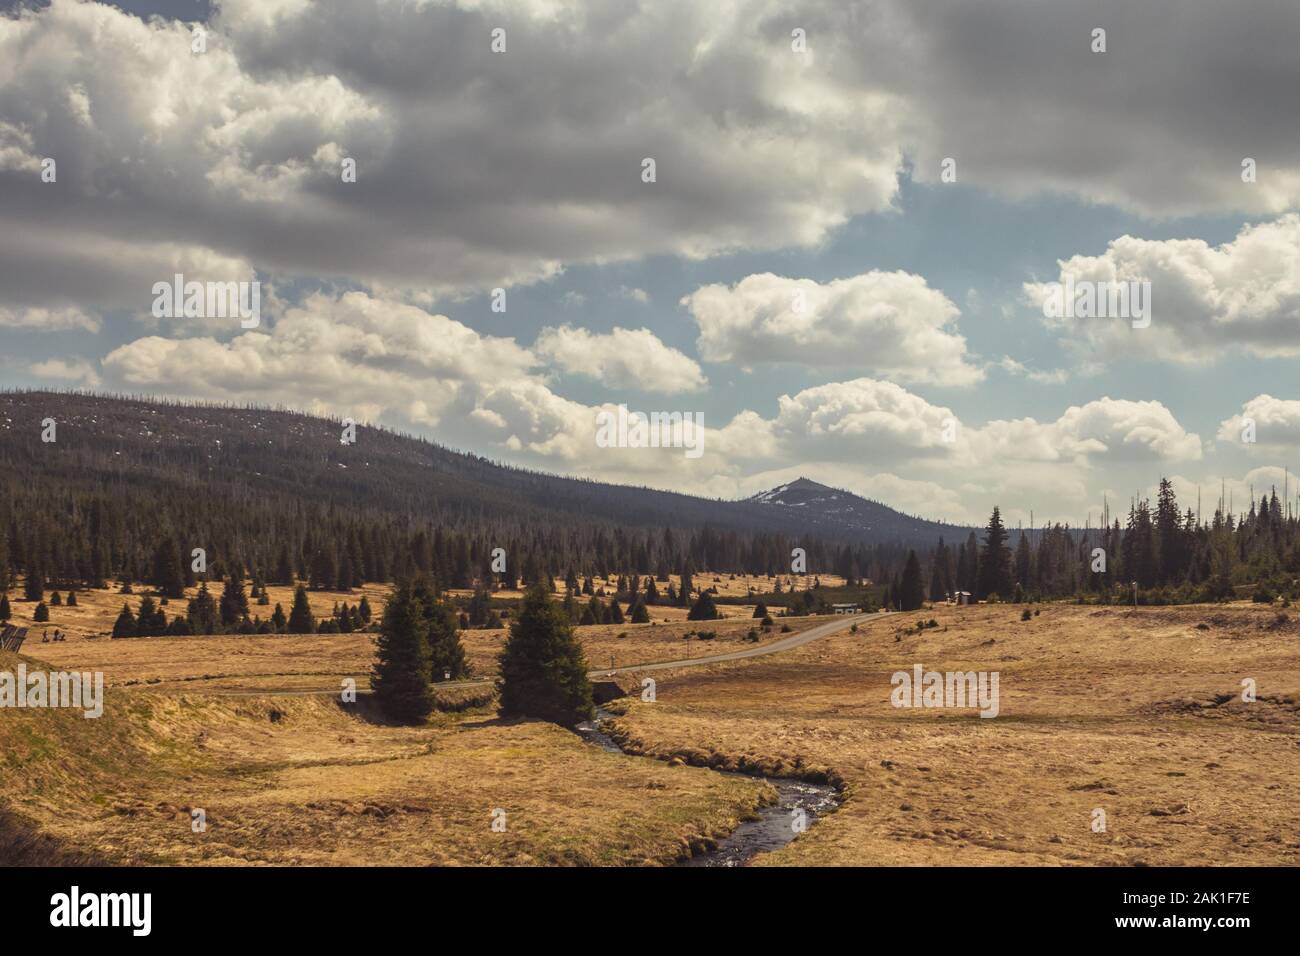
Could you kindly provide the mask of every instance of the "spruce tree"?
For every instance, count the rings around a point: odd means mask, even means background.
[[[924,593],[920,563],[914,550],[909,550],[902,576],[898,598],[900,611],[912,611],[920,609],[924,600]]]
[[[687,620],[693,621],[712,620],[719,620],[722,616],[715,606],[712,596],[708,591],[702,591],[697,600],[688,613]]]
[[[630,616],[631,623],[636,624],[642,624],[649,623],[650,620],[646,606],[642,600],[638,599],[631,611]]]
[[[1011,594],[1010,569],[1010,552],[1006,544],[1007,536],[1001,518],[999,508],[995,505],[986,528],[983,550],[980,554],[976,593],[977,599],[984,599],[995,595],[1003,599],[1008,599]]]
[[[289,549],[287,544],[282,544],[280,551],[273,583],[284,585],[292,585],[294,581],[294,571]]]
[[[571,624],[560,607],[550,600],[548,589],[543,584],[529,589],[512,624],[506,645],[500,656],[499,709],[503,716],[529,716],[570,727],[594,716],[591,686],[586,676],[587,664],[581,646],[575,638]]]
[[[112,638],[123,638],[134,637],[136,632],[136,622],[128,604],[124,603],[121,611],[114,625],[112,632]]]
[[[44,577],[43,570],[34,554],[27,570],[24,586],[24,595],[27,601],[42,602],[44,595]]]
[[[7,621],[11,618],[11,608],[8,596],[7,594],[0,594],[0,622]]]
[[[295,634],[307,634],[315,632],[315,622],[313,618],[305,588],[300,583],[295,590],[294,599],[288,621],[288,632]]]
[[[372,685],[376,699],[382,709],[391,719],[407,723],[417,723],[425,719],[434,709],[435,702],[429,680],[432,665],[428,639],[428,622],[424,600],[416,593],[414,583],[406,580],[395,590],[384,611],[377,647],[376,662],[373,670]],[[306,602],[305,593],[300,586],[298,592]],[[295,596],[295,615],[299,603]]]
[[[281,605],[278,602],[271,617],[271,623],[275,633],[280,634],[284,633],[287,625],[287,619]]]
[[[752,618],[759,619],[766,617],[768,614],[768,610],[764,602],[759,601],[756,605]]]
[[[151,584],[152,582],[164,596],[171,598],[180,598],[184,596],[185,582],[185,572],[178,547],[173,539],[169,537],[160,541],[155,551]]]
[[[461,642],[457,619],[454,610],[440,598],[435,585],[426,577],[421,576],[411,583],[411,593],[419,603],[425,623],[426,638],[429,644],[430,674],[434,682],[463,679],[469,672],[464,649]]]
[[[1031,555],[1027,536],[1021,531],[1015,554],[1015,573],[1016,581],[1026,592],[1033,588]]]
[[[220,615],[221,623],[225,626],[232,626],[242,621],[249,613],[249,603],[243,587],[242,579],[233,574],[227,579],[220,602]]]
[[[188,603],[186,617],[189,628],[190,634],[205,635],[217,633],[218,627],[218,615],[216,603],[207,588],[206,581],[200,584],[198,593]]]
[[[42,601],[36,607],[33,614],[33,621],[37,623],[45,623],[49,621],[49,610],[47,605]]]

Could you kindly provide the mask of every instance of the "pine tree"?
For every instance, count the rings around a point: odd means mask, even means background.
[[[156,636],[164,633],[167,625],[166,613],[156,604],[151,596],[146,595],[142,600],[136,616],[135,632],[137,636]]]
[[[284,634],[287,624],[287,619],[282,607],[278,602],[271,617],[271,623],[276,634]]]
[[[8,621],[11,616],[11,608],[8,596],[7,594],[0,594],[0,622]]]
[[[332,547],[322,547],[317,550],[312,562],[310,581],[311,590],[335,590],[337,581],[337,567],[335,555]]]
[[[206,582],[202,582],[194,598],[190,599],[187,607],[186,618],[191,634],[204,635],[217,633],[218,627],[218,613],[215,601],[208,590]]]
[[[933,602],[943,601],[946,597],[942,583],[941,566],[937,557],[933,563],[930,584],[930,600]]]
[[[587,665],[583,651],[564,612],[550,600],[548,589],[544,585],[531,588],[525,595],[518,615],[512,623],[507,643],[500,657],[499,708],[503,716],[528,716],[571,726],[594,716],[591,686],[586,676]]]
[[[761,601],[756,604],[754,612],[752,616],[755,619],[760,619],[768,615],[768,610],[765,604]]]
[[[644,601],[638,600],[631,610],[630,617],[631,624],[642,624],[649,623],[650,619]]]
[[[708,591],[703,591],[688,613],[687,620],[693,621],[710,620],[716,620],[721,618],[721,614],[717,609],[711,595]]]
[[[24,585],[24,595],[27,601],[42,602],[44,595],[44,572],[34,554],[28,567]]]
[[[457,623],[456,615],[450,606],[440,598],[433,583],[426,577],[420,577],[411,584],[411,593],[420,604],[425,623],[425,631],[430,653],[430,673],[434,682],[446,680],[459,680],[469,675],[469,670]]]
[[[185,582],[185,572],[178,547],[173,539],[169,537],[160,541],[155,551],[151,581],[163,595],[169,598],[180,598],[184,596]]]
[[[1022,531],[1019,535],[1015,556],[1015,572],[1016,582],[1026,591],[1033,590],[1031,553],[1027,537]]]
[[[45,623],[49,621],[49,610],[47,605],[42,601],[36,607],[33,614],[33,621],[37,623]]]
[[[1010,577],[1010,552],[1006,544],[1007,535],[1001,519],[999,508],[995,505],[986,529],[983,550],[980,554],[978,573],[977,598],[983,599],[995,596],[1005,599],[1009,598],[1012,592]]]
[[[313,617],[305,588],[300,583],[295,590],[294,599],[288,621],[288,632],[295,634],[307,634],[315,632],[315,622]]]
[[[219,604],[221,624],[225,626],[233,626],[249,616],[249,605],[242,580],[233,573],[227,580]]]
[[[365,624],[369,624],[372,618],[372,610],[367,598],[364,594],[358,606],[358,613],[361,621]]]
[[[372,683],[376,699],[383,711],[392,719],[408,723],[420,723],[434,710],[435,702],[429,680],[432,664],[428,639],[429,622],[424,601],[416,592],[414,582],[408,580],[400,584],[388,602],[383,615],[377,647]],[[299,611],[298,594],[302,597],[302,606],[306,605],[306,593],[300,586],[296,591],[294,611],[290,624]]]
[[[1185,565],[1182,525],[1182,521],[1172,484],[1168,479],[1162,477],[1159,484],[1154,531],[1156,548],[1158,553],[1158,584],[1175,583],[1181,579]],[[1272,514],[1266,509],[1261,509],[1261,517]]]
[[[136,632],[136,622],[128,604],[124,603],[121,611],[114,625],[112,632],[112,638],[123,638],[134,637]]]
[[[924,600],[924,592],[921,569],[919,561],[914,550],[910,550],[903,571],[898,598],[900,611],[912,611],[920,609]]]
[[[294,581],[294,569],[287,543],[283,543],[281,547],[273,583],[284,585],[292,585]]]

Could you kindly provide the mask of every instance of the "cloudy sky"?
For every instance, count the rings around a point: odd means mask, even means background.
[[[928,517],[978,522],[996,502],[1012,520],[1086,520],[1173,476],[1182,501],[1211,510],[1225,481],[1238,506],[1300,460],[1300,125],[1300,13],[1293,0],[1099,0],[1084,5],[1023,0],[743,2],[569,0],[223,0],[104,4],[56,0],[0,6],[0,382],[285,405],[392,425],[495,458],[551,471],[734,498],[804,474]],[[702,413],[705,452],[598,447],[596,412],[622,403],[634,410]],[[261,325],[247,330],[236,317],[156,317],[153,286],[179,272],[190,282],[259,281]],[[1151,320],[1045,316],[1044,294],[1064,280],[1150,282]]]

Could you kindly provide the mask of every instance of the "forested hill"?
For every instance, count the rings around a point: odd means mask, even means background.
[[[875,559],[892,560],[899,548],[929,546],[944,527],[878,506],[873,526],[847,521],[843,526],[758,500],[726,502],[521,470],[383,429],[358,427],[355,445],[340,443],[341,422],[282,410],[189,405],[72,393],[0,392],[0,533],[8,539],[0,557],[15,572],[35,560],[49,579],[147,578],[158,549],[204,547],[215,561],[272,578],[286,560],[304,574],[318,557],[359,580],[384,580],[415,565],[439,572],[452,582],[477,575],[495,546],[514,556],[512,571],[526,575],[580,568],[654,572],[688,563],[697,568],[787,572],[792,544],[808,548],[810,569],[866,574]],[[56,441],[42,442],[43,420],[56,422]]]

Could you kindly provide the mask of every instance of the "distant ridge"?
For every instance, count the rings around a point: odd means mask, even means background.
[[[744,500],[730,501],[549,474],[506,465],[383,428],[359,427],[357,446],[340,445],[338,421],[283,409],[105,396],[82,392],[0,391],[0,460],[13,479],[46,487],[118,484],[202,487],[261,497],[272,494],[301,502],[408,515],[490,514],[495,521],[554,524],[566,515],[583,522],[597,520],[628,527],[697,528],[804,536],[855,544],[931,547],[939,537],[967,530],[910,516],[876,502],[802,478]],[[58,421],[57,455],[39,441],[40,421],[50,415]]]

